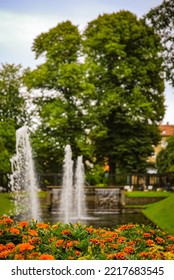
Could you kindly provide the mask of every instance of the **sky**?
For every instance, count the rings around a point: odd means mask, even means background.
[[[54,27],[59,23],[63,21],[69,20],[74,24],[79,26],[79,29],[83,30],[91,20],[97,18],[99,14],[117,12],[121,10],[128,10],[141,17],[151,9],[161,4],[163,0],[81,0],[13,0],[0,0],[0,64],[7,63],[21,64],[24,68],[29,67],[33,69],[40,63],[40,60],[35,60],[35,54],[33,53],[31,48],[35,38],[43,32],[45,32]],[[174,89],[167,84],[166,83],[165,94],[165,99],[166,113],[162,123],[174,124]]]

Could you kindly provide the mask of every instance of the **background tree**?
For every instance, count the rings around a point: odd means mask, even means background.
[[[159,35],[164,49],[162,53],[164,60],[164,64],[166,75],[166,79],[170,81],[173,87],[174,85],[174,0],[164,0],[161,5],[158,6],[152,9],[145,15],[145,20],[153,26],[155,30]]]
[[[145,24],[143,20],[138,20],[135,15],[127,11],[120,11],[119,13],[105,14],[90,22],[84,32],[84,45],[87,56],[86,62],[89,66],[89,81],[95,85],[95,93],[91,104],[94,104],[89,111],[93,125],[90,135],[95,144],[96,150],[96,158],[100,160],[108,158],[110,169],[110,173],[115,177],[116,163],[117,169],[127,172],[137,172],[145,170],[147,157],[151,155],[152,151],[152,145],[156,145],[160,139],[158,125],[164,116],[164,84],[162,76],[162,59],[158,56],[161,49],[160,38],[155,34],[153,29]],[[114,184],[113,180],[110,184]]]
[[[161,150],[159,154],[157,155],[157,159],[156,161],[158,173],[161,173],[174,172],[174,136],[172,136],[167,139],[167,144],[166,148]]]
[[[20,92],[20,89],[22,85],[22,71],[20,65],[8,64],[2,64],[0,71],[0,172],[11,172],[10,159],[15,152],[15,132],[24,122],[26,118],[25,101],[23,97]]]
[[[118,13],[106,14],[89,23],[82,36],[77,27],[68,21],[59,24],[47,32],[40,35],[35,39],[33,46],[37,58],[41,55],[45,57],[45,62],[34,70],[26,72],[25,81],[29,89],[40,89],[40,96],[36,96],[35,101],[38,107],[41,124],[33,138],[33,144],[36,151],[40,167],[44,172],[57,171],[63,160],[63,149],[66,144],[71,144],[75,157],[81,153],[88,159],[98,162],[102,164],[105,159],[109,159],[110,171],[114,176],[116,169],[127,172],[137,172],[145,170],[147,157],[153,152],[152,145],[156,145],[160,139],[158,125],[164,115],[164,84],[162,76],[162,58],[159,57],[159,53],[162,49],[159,36],[155,34],[153,28],[148,26],[143,20],[139,20],[131,13],[124,10]]]
[[[36,57],[45,56],[45,62],[33,71],[27,71],[24,79],[29,89],[40,89],[40,96],[36,96],[34,101],[37,106],[41,123],[37,130],[33,136],[33,145],[37,155],[38,168],[43,172],[57,172],[62,166],[64,148],[66,144],[70,144],[75,158],[83,149],[83,154],[88,156],[89,152],[89,148],[85,141],[86,117],[85,112],[88,101],[88,97],[91,93],[93,88],[87,81],[85,74],[86,68],[80,59],[81,55],[81,36],[77,27],[73,25],[70,21],[66,21],[59,24],[47,32],[40,35],[34,40],[33,49],[36,53]]]

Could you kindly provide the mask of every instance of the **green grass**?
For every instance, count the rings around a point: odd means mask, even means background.
[[[150,191],[146,192],[142,191],[133,191],[131,192],[127,192],[125,193],[127,197],[168,197],[174,195],[174,194],[169,192],[163,191],[158,191],[160,192],[154,191]]]
[[[147,205],[146,208],[147,209],[142,210],[143,214],[147,216],[148,218],[162,229],[167,232],[171,234],[174,234],[174,210],[173,212],[174,206],[174,194],[164,199],[155,203]]]
[[[161,191],[160,192],[152,191],[147,192],[139,191],[134,191],[132,192],[127,192],[126,195],[128,197],[165,197],[164,199],[154,203],[144,205],[144,209],[142,209],[142,213],[150,220],[162,229],[167,232],[171,234],[174,234],[174,210],[173,212],[174,206],[174,193]]]
[[[5,215],[9,215],[14,211],[14,207],[12,199],[12,194],[10,193],[1,193],[0,196],[0,216]]]

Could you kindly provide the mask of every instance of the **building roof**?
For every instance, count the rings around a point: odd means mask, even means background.
[[[170,136],[174,135],[174,125],[171,125],[167,124],[165,125],[159,125],[160,130],[161,132],[161,136]]]

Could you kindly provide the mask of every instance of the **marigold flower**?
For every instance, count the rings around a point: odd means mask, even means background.
[[[169,240],[174,241],[174,236],[170,235],[167,236]]]
[[[90,227],[89,228],[85,228],[85,230],[89,232],[91,235],[94,231],[94,229]]]
[[[108,254],[107,258],[110,259],[118,259],[125,260],[126,259],[126,255],[125,252],[117,252],[119,253],[112,254]]]
[[[101,243],[99,242],[101,241],[95,238],[91,238],[89,241],[95,244]]]
[[[1,252],[6,249],[6,248],[7,247],[2,244],[0,244],[0,252]]]
[[[145,259],[149,256],[149,252],[142,252],[138,254],[139,257]]]
[[[148,238],[152,235],[149,233],[145,232],[144,234],[143,232],[143,237],[145,237],[146,238],[147,237]]]
[[[53,256],[49,254],[42,254],[39,259],[42,260],[55,260],[54,256]]]
[[[29,240],[30,245],[31,244],[40,244],[41,242],[39,237],[35,237]]]
[[[18,247],[20,252],[31,250],[35,248],[35,246],[34,246],[29,243],[20,243],[22,244],[18,244],[17,247]]]
[[[70,230],[65,230],[67,229],[61,231],[62,236],[63,235],[67,235],[71,233]]]
[[[15,254],[14,259],[15,260],[24,260],[25,259],[23,255],[24,254]]]
[[[149,239],[146,241],[146,245],[149,246],[154,246],[155,244],[155,242],[153,240]]]
[[[132,246],[128,246],[124,248],[124,252],[128,253],[129,254],[136,252],[135,251],[135,250]]]
[[[62,245],[63,245],[64,241],[63,239],[59,239],[61,240],[57,240],[56,245],[56,247],[58,247]]]
[[[28,221],[22,221],[18,223],[19,225],[19,227],[26,227],[30,224],[29,223]]]
[[[69,242],[68,240],[64,246],[66,248],[74,247],[73,246],[73,242],[69,240]]]
[[[75,255],[78,256],[82,253],[78,250],[75,250]]]
[[[16,247],[15,246],[12,242],[9,243],[5,245],[7,246],[5,246],[7,250],[12,250]]]
[[[165,243],[165,240],[164,239],[160,237],[156,237],[155,239],[159,245],[160,244]]]
[[[33,236],[38,236],[38,232],[36,230],[28,229],[28,233]]]
[[[117,239],[118,243],[122,243],[126,241],[126,237],[122,236]]]
[[[1,259],[5,259],[10,253],[11,255],[11,250],[5,250],[0,253],[0,257]]]
[[[123,231],[129,229],[133,227],[135,227],[135,225],[133,224],[126,224],[128,225],[123,225],[117,229],[120,231]]]
[[[9,225],[13,224],[13,220],[10,218],[7,217],[3,219],[3,222]]]
[[[44,223],[39,223],[35,225],[39,228],[40,228],[44,229],[49,227],[49,225]]]
[[[10,228],[10,230],[9,231],[13,234],[19,234],[20,233],[19,229],[15,228]]]

